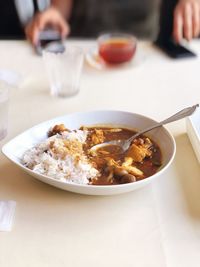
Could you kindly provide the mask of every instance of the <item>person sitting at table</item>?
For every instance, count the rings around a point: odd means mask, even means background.
[[[158,1],[156,0],[131,1],[127,0],[110,1],[104,0],[99,4],[98,0],[52,0],[50,5],[45,11],[36,14],[30,23],[26,26],[26,37],[35,45],[38,40],[38,33],[49,25],[58,29],[63,37],[69,35],[75,37],[95,37],[102,31],[109,31],[118,30],[131,32],[138,37],[155,38],[155,31],[152,30],[156,27],[156,12],[155,12]],[[200,0],[163,0],[160,19],[161,27],[163,27],[161,35],[167,36],[172,34],[176,42],[180,43],[184,37],[189,41],[193,38],[198,37],[200,33]]]
[[[125,0],[114,0],[112,1],[102,0],[100,6],[98,0],[26,0],[9,0],[0,2],[0,9],[2,22],[0,25],[0,34],[1,39],[18,38],[23,38],[24,34],[22,29],[24,28],[27,39],[29,39],[34,46],[38,41],[39,32],[49,26],[58,29],[63,38],[67,36],[78,37],[96,37],[101,31],[120,31],[131,32],[137,36],[149,39],[155,39],[156,34],[157,16],[158,4],[159,0],[145,0],[141,1]],[[175,41],[179,43],[185,37],[188,41],[200,34],[200,0],[162,0],[160,22],[162,30],[159,34],[162,38],[173,34]]]

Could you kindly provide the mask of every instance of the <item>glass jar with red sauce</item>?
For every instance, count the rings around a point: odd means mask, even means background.
[[[127,62],[131,60],[135,54],[136,51],[137,41],[135,37],[129,34],[121,33],[108,33],[100,36],[97,41],[98,41],[98,52],[101,58],[106,62],[110,64],[118,64]]]

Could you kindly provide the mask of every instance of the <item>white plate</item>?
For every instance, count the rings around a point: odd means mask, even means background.
[[[91,195],[109,195],[123,193],[135,190],[146,185],[153,180],[161,175],[170,165],[174,157],[176,148],[173,136],[163,127],[157,129],[150,132],[148,136],[154,140],[159,145],[162,152],[163,162],[161,169],[157,173],[146,179],[133,183],[105,186],[84,185],[72,184],[54,179],[37,173],[23,166],[20,161],[24,152],[39,142],[43,141],[47,137],[47,133],[50,127],[54,126],[55,124],[64,123],[67,128],[72,129],[76,129],[83,125],[94,125],[103,124],[121,126],[136,130],[144,128],[151,125],[156,121],[138,114],[131,113],[120,111],[90,111],[92,112],[75,113],[53,119],[42,123],[22,133],[3,146],[2,151],[11,161],[23,170],[39,180],[56,187],[73,192]]]
[[[198,108],[193,115],[187,118],[186,117],[186,122],[187,132],[193,148],[199,162],[200,164],[200,108]]]

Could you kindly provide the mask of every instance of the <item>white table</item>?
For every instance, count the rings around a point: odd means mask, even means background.
[[[60,190],[43,183],[26,174],[0,154],[0,200],[15,200],[17,204],[14,226],[11,232],[0,232],[0,267],[43,267],[60,266],[78,267],[82,266],[93,267],[120,267],[124,266],[151,267],[199,267],[200,260],[200,168],[186,133],[185,120],[165,126],[174,134],[177,145],[177,152],[174,162],[167,172],[148,186],[140,190],[125,194],[108,197],[95,197],[75,194]],[[77,111],[82,111],[98,109],[111,109],[124,110],[143,114],[158,120],[162,119],[183,108],[200,102],[200,58],[175,61],[168,58],[149,43],[139,43],[139,51],[145,60],[135,67],[100,71],[90,68],[86,63],[82,76],[80,94],[67,99],[54,98],[50,96],[42,59],[34,53],[27,42],[18,42],[0,41],[0,69],[7,69],[15,71],[21,75],[22,81],[19,88],[13,89],[11,95],[9,121],[9,135],[1,142],[1,146],[16,135],[34,125],[54,117]],[[90,49],[95,43],[83,41],[67,41],[82,47],[86,50]],[[200,42],[193,42],[191,46],[200,54]]]

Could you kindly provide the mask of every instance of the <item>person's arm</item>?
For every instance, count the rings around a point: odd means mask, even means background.
[[[68,35],[70,31],[70,27],[67,21],[70,17],[73,1],[74,0],[52,0],[50,5],[45,11],[37,13],[33,18],[31,22],[26,26],[25,31],[26,36],[29,41],[35,46],[37,45],[40,31],[44,30],[45,28],[50,27],[59,31],[62,37],[63,38],[64,38]]]
[[[69,19],[71,14],[73,2],[73,0],[52,0],[51,2],[51,6],[56,8],[68,21]]]
[[[193,38],[198,37],[200,33],[200,0],[179,0],[174,10],[173,27],[173,36],[176,42],[180,43],[183,38],[184,38],[189,41]]]

